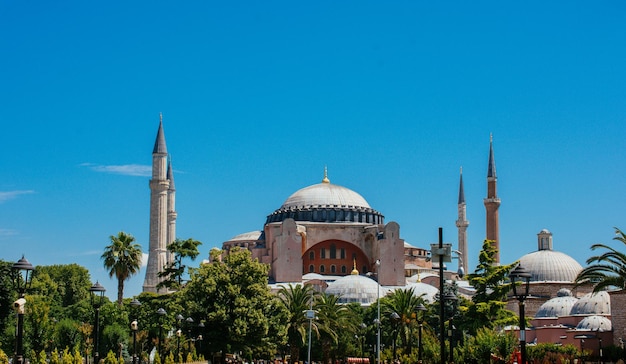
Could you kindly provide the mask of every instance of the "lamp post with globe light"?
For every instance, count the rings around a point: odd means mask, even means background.
[[[423,312],[427,310],[425,306],[424,305],[420,303],[416,308],[417,313],[418,317],[417,316],[418,322],[418,363],[421,364],[422,362],[422,353],[423,349],[422,344],[422,338],[423,320],[424,322],[423,316]]]
[[[529,295],[529,285],[531,276],[530,272],[520,265],[519,265],[508,274],[511,281],[513,291],[513,295],[519,302],[519,312],[520,324],[519,322],[520,329],[519,333],[520,339],[520,344],[521,364],[526,364],[526,341],[525,318],[525,300]],[[519,279],[522,283],[521,289],[517,289],[517,282]]]
[[[137,309],[141,306],[141,302],[135,298],[129,303],[132,307],[134,312],[133,313],[135,317],[135,318],[131,323],[131,329],[133,333],[133,351],[132,364],[137,364],[138,362],[137,348],[136,341],[136,336],[138,328],[138,320]]]
[[[23,345],[24,318],[26,301],[25,296],[26,289],[28,289],[32,280],[32,272],[34,268],[23,255],[22,258],[12,265],[14,283],[19,295],[18,300],[13,304],[17,312],[17,327],[16,344],[14,364],[24,364]]]
[[[106,290],[98,281],[93,285],[91,286],[89,290],[91,293],[90,297],[91,299],[91,303],[95,311],[94,316],[94,356],[94,364],[99,364],[100,357],[99,354],[99,333],[100,329],[99,324],[99,316],[100,308],[103,303],[104,299],[104,294]]]
[[[162,331],[162,325],[163,327],[162,319],[167,313],[163,308],[159,308],[156,312],[159,316],[159,327],[158,348],[158,352],[159,356],[163,361],[162,344],[162,338],[163,340]]]

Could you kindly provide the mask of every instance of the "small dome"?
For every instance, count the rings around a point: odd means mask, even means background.
[[[229,241],[233,242],[236,241],[258,241],[262,233],[261,231],[252,231],[250,232],[249,232],[237,235],[230,239]]]
[[[527,254],[520,258],[520,265],[528,270],[531,274],[531,281],[571,282],[573,282],[579,273],[583,268],[579,263],[568,255],[561,252],[550,250],[541,250]]]
[[[409,283],[406,285],[406,289],[413,289],[413,295],[416,297],[422,297],[427,303],[431,303],[435,302],[435,296],[440,292],[437,288],[429,284],[418,282],[416,283]]]
[[[576,330],[587,331],[600,331],[598,332],[612,331],[612,322],[607,317],[595,315],[591,315],[593,316],[588,316],[581,320],[576,327]]]
[[[557,293],[557,297],[573,297],[572,291],[566,288],[561,288]]]
[[[582,297],[575,303],[570,312],[570,315],[611,315],[610,302],[610,298],[609,294],[605,291],[594,293],[589,293]]]
[[[558,296],[549,300],[542,304],[535,315],[535,318],[540,318],[557,317],[568,316],[570,313],[572,308],[578,299],[572,296],[570,291],[570,295]]]
[[[386,293],[386,289],[382,289],[375,280],[359,275],[348,275],[338,279],[333,282],[329,283],[325,292],[339,297],[339,303],[349,303],[356,302],[362,305],[368,305],[376,301],[380,292],[381,297]]]

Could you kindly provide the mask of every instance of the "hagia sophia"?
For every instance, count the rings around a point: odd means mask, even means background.
[[[288,196],[278,208],[268,214],[260,230],[240,233],[222,244],[223,255],[234,247],[248,249],[254,258],[270,266],[269,281],[273,288],[289,284],[312,284],[328,293],[338,295],[341,303],[356,302],[367,306],[392,290],[412,287],[417,295],[424,295],[427,302],[434,302],[438,289],[439,266],[430,259],[430,248],[412,246],[402,239],[400,222],[385,222],[383,213],[373,208],[362,195],[348,188],[332,183],[326,168],[320,182],[302,188]],[[622,290],[592,294],[590,285],[574,286],[574,280],[583,267],[567,254],[554,250],[552,232],[542,228],[537,235],[537,250],[519,258],[519,264],[531,272],[530,295],[526,301],[526,314],[533,319],[525,337],[528,343],[547,342],[569,344],[598,352],[603,345],[623,345],[622,338],[626,337],[626,315],[611,311],[611,306],[618,307],[626,303],[626,295]],[[149,256],[143,291],[158,293],[159,273],[170,259],[166,247],[176,237],[175,185],[161,118],[152,155],[152,177],[150,181],[150,217]],[[445,266],[444,279],[457,283],[460,294],[471,297],[473,290],[459,273],[468,270],[467,218],[462,171],[459,179],[457,228],[458,240],[454,250],[458,256],[458,273]],[[499,217],[498,211],[501,201],[497,193],[497,178],[493,143],[490,139],[487,169],[487,194],[484,200],[486,215],[485,238],[493,242],[497,252],[496,263],[500,263]],[[517,313],[517,301],[512,296],[507,303],[507,308]]]

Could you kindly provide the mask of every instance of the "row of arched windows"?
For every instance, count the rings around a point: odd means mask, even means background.
[[[328,259],[337,259],[337,249],[335,244],[331,244],[330,249],[323,248],[319,249],[319,253],[320,259],[326,259],[328,255]],[[339,250],[339,259],[346,259],[346,249],[342,247]],[[309,253],[309,260],[315,260],[315,251],[312,249]],[[353,253],[352,259],[356,259],[356,253]]]
[[[334,265],[330,265],[330,269],[329,273],[333,274],[337,273],[337,267]],[[342,274],[346,274],[347,272],[347,267],[343,264],[340,269],[340,273]],[[326,266],[324,265],[320,265],[319,268],[319,273],[326,273]],[[315,271],[315,267],[313,264],[309,265],[309,273],[314,273]]]

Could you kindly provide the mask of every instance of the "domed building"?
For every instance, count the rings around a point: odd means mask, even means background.
[[[252,252],[252,257],[270,265],[270,281],[277,283],[301,283],[303,275],[313,273],[323,275],[340,276],[349,276],[354,265],[359,274],[374,273],[381,285],[388,286],[405,286],[404,261],[404,240],[400,238],[399,224],[392,222],[385,224],[383,215],[371,207],[367,201],[358,193],[345,187],[331,183],[325,170],[322,182],[301,189],[290,195],[280,207],[267,216],[263,230],[238,235],[223,244],[223,250],[227,253],[232,247],[237,246],[248,249]]]
[[[526,301],[526,313],[532,317],[539,313],[542,305],[552,298],[559,297],[558,293],[563,289],[567,289],[573,297],[579,297],[591,291],[591,285],[585,285],[576,287],[574,282],[578,274],[583,268],[575,259],[564,253],[553,250],[553,237],[551,232],[546,229],[542,229],[538,234],[538,247],[537,251],[526,254],[519,259],[519,264],[531,273],[530,284],[529,297]],[[508,302],[507,308],[516,312],[517,310],[517,301],[512,296]],[[564,298],[561,300],[568,300]]]

